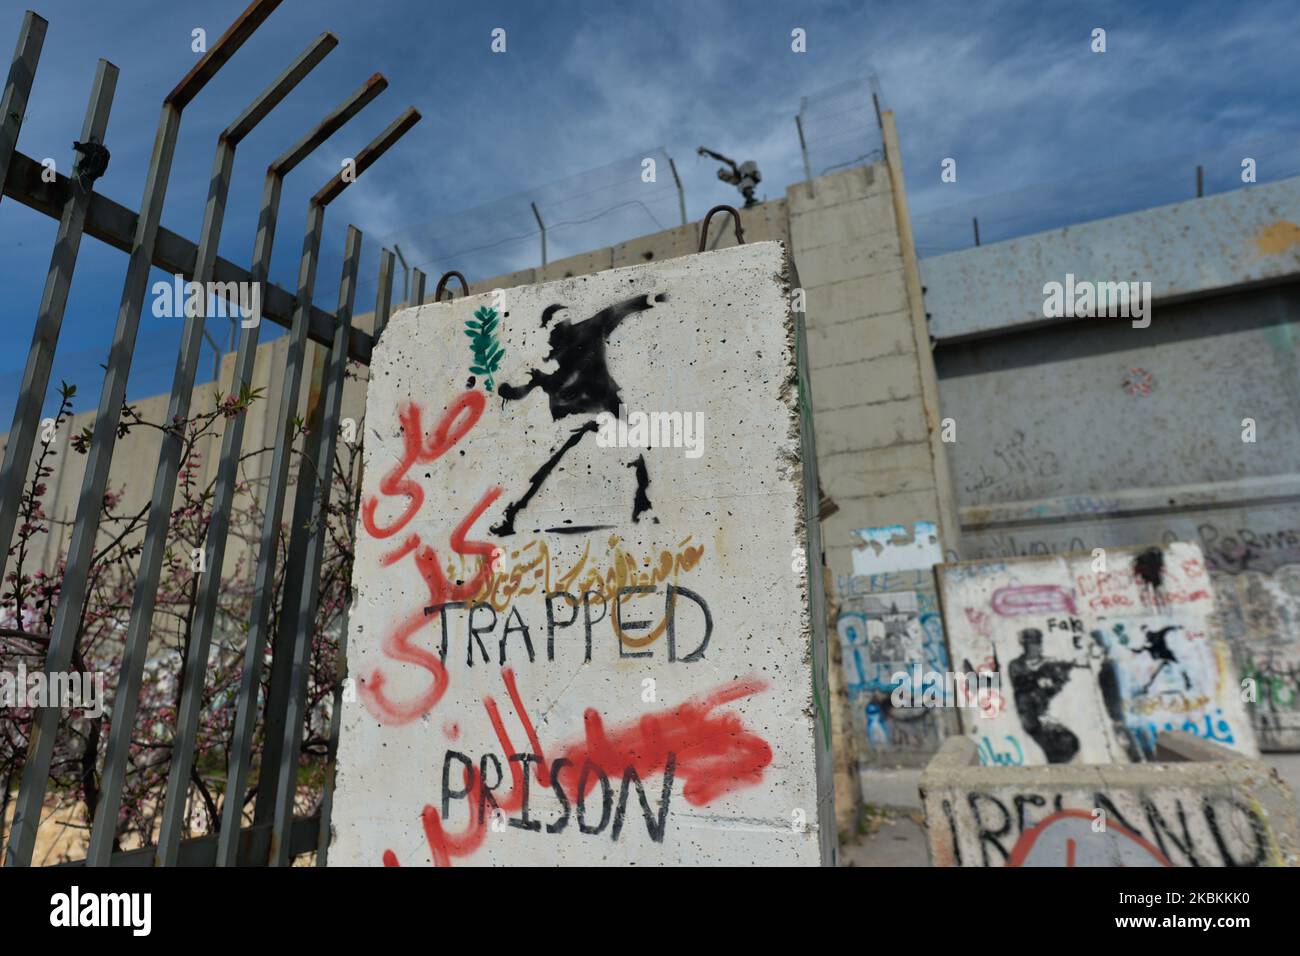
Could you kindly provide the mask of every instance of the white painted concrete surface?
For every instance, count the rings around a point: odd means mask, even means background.
[[[402,312],[392,320],[375,352],[368,403],[362,527],[358,537],[349,655],[356,696],[345,704],[331,864],[813,864],[830,861],[834,822],[828,784],[818,785],[816,765],[825,702],[814,701],[807,570],[790,559],[805,548],[793,323],[786,298],[783,246],[762,243],[511,290]],[[601,447],[595,437],[596,407],[612,399],[633,411],[702,413],[704,449]],[[490,343],[462,334],[467,322],[495,307]],[[503,347],[489,395],[481,369]],[[610,321],[619,302],[626,315],[592,338],[593,322]],[[567,443],[573,445],[548,473],[546,463]]]

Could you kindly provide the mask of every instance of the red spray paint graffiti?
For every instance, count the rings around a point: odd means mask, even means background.
[[[1052,814],[1022,834],[1004,865],[1008,867],[1039,866],[1151,866],[1168,867],[1173,866],[1160,849],[1144,838],[1115,823],[1107,823],[1104,829],[1095,829],[1093,812],[1079,809],[1066,809]]]
[[[735,681],[716,689],[702,699],[689,700],[668,713],[646,715],[625,723],[607,734],[601,716],[592,708],[584,713],[585,739],[564,749],[561,755],[570,762],[559,774],[564,789],[576,797],[579,773],[588,760],[607,771],[632,766],[641,778],[662,771],[670,753],[677,756],[676,776],[683,781],[683,797],[694,806],[704,805],[736,789],[760,782],[764,768],[772,761],[772,750],[764,739],[745,730],[739,715],[729,711],[713,714],[718,707],[765,690],[766,684],[761,681]],[[595,787],[596,780],[588,779],[587,792]]]
[[[459,555],[482,557],[478,573],[468,581],[454,585],[445,576],[436,549],[422,544],[418,535],[409,534],[397,548],[381,556],[380,564],[388,567],[411,553],[428,592],[428,599],[410,612],[381,645],[390,660],[418,665],[434,678],[429,688],[410,701],[395,702],[385,694],[385,676],[378,668],[359,682],[359,695],[367,710],[381,723],[405,724],[431,711],[445,693],[448,681],[445,667],[437,656],[412,644],[413,637],[429,621],[424,608],[470,598],[488,580],[499,553],[494,545],[481,541],[466,541],[470,529],[502,492],[499,486],[490,487],[450,536],[451,550]],[[408,500],[403,512],[390,524],[380,525],[375,516],[380,502],[372,495],[362,505],[362,524],[372,537],[382,539],[395,535],[409,523],[423,503],[424,493],[419,483],[407,477],[407,471],[417,463],[432,463],[448,451],[476,424],[486,405],[483,394],[466,390],[444,413],[426,446],[419,407],[412,402],[399,412],[405,444],[403,457],[380,481],[380,493],[390,497],[405,496]]]
[[[558,784],[574,802],[578,800],[582,769],[589,764],[606,774],[632,769],[641,780],[664,771],[670,760],[675,760],[685,799],[694,806],[705,805],[733,791],[760,783],[773,755],[770,745],[761,737],[746,729],[739,715],[730,711],[714,713],[719,707],[763,691],[767,685],[761,680],[734,681],[668,711],[645,715],[606,732],[601,716],[591,707],[584,714],[585,732],[581,740],[560,749],[561,757],[555,760]],[[435,866],[450,866],[452,860],[473,854],[484,843],[488,830],[486,822],[471,811],[469,825],[460,833],[450,834],[444,829],[439,812],[429,804],[421,812],[422,826]],[[535,763],[538,782],[545,787],[550,781],[550,770],[532,723],[522,704],[511,668],[504,668],[501,674],[534,754],[541,758]],[[518,810],[523,800],[523,774],[518,761],[509,761],[513,784],[509,796],[492,800],[504,815]],[[507,757],[515,753],[494,699],[486,695],[483,702],[498,740]],[[470,807],[476,807],[482,798],[481,779],[471,767],[463,774]],[[384,866],[400,866],[396,853],[387,849],[383,855]],[[586,793],[597,785],[595,775],[586,776]]]

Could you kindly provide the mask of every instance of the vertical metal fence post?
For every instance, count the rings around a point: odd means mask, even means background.
[[[394,276],[394,255],[390,250],[383,248],[380,253],[380,261],[378,287],[372,334],[376,343],[386,326],[391,313],[392,297],[392,288]]]
[[[88,579],[131,362],[180,123],[182,111],[279,4],[282,0],[255,0],[165,99],[148,169],[144,194],[137,221],[106,374],[104,379],[61,590],[45,664],[47,674],[67,671],[79,634],[81,613],[88,586]],[[29,866],[50,771],[60,714],[58,708],[42,707],[36,715],[6,856],[6,866]]]
[[[805,178],[808,185],[809,198],[811,198],[815,196],[813,179],[802,121],[802,116],[797,113],[795,118],[805,174]],[[806,97],[804,101],[806,104]]]
[[[348,618],[350,607],[345,607],[342,617],[338,648],[336,655],[335,682],[332,697],[330,728],[327,746],[326,765],[319,818],[316,866],[323,867],[327,865],[331,835],[332,806],[336,777],[338,748],[341,734],[341,724],[344,684],[348,675],[347,649],[348,645]],[[383,248],[381,252],[378,288],[374,316],[376,342],[386,326],[391,313],[394,257],[389,250]]]
[[[163,435],[116,693],[112,725],[108,741],[99,804],[96,810],[87,859],[89,865],[107,865],[113,852],[118,812],[138,705],[138,698],[152,627],[158,586],[164,561],[173,501],[184,442],[183,431],[175,425],[187,419],[203,336],[208,297],[201,311],[186,315],[166,416],[169,429]],[[205,286],[212,279],[236,151],[239,144],[337,44],[337,39],[326,32],[310,46],[219,135],[192,280]],[[191,636],[181,678],[187,689],[196,679],[201,687],[206,672],[208,643]],[[178,735],[184,740],[183,728],[197,717],[190,698],[182,697]],[[187,748],[173,748],[173,768],[186,762]],[[172,802],[170,793],[164,809],[164,832]],[[206,572],[220,577],[220,568],[208,568]]]
[[[426,283],[426,277],[422,270],[418,268],[412,268],[412,281],[411,296],[406,305],[418,307],[424,304]]]
[[[22,488],[30,461],[75,267],[93,187],[70,180],[55,241],[19,395],[0,473],[0,579],[3,574],[21,500]],[[115,65],[100,59],[81,133],[81,142],[103,144],[118,74]]]
[[[684,191],[674,160],[669,156],[670,170],[674,179],[675,184],[678,195],[679,205],[680,224],[684,227],[688,224]]]
[[[297,300],[288,341],[288,351],[278,416],[278,423],[259,542],[253,601],[246,644],[228,774],[224,821],[233,817],[233,828],[223,822],[218,855],[218,865],[234,865],[238,862],[240,806],[249,771],[261,680],[262,660],[274,604],[274,581],[281,520],[294,438],[294,428],[315,276],[326,208],[313,201],[309,205],[307,227],[300,259]]]
[[[295,637],[289,675],[290,692],[285,713],[279,767],[264,766],[264,772],[278,773],[273,818],[271,849],[268,862],[279,867],[289,864],[288,837],[292,823],[314,635],[320,571],[324,547],[332,473],[347,361],[347,347],[354,304],[362,235],[355,227],[349,225],[336,315],[337,325],[326,368],[321,368],[324,388],[314,413],[309,420],[309,431],[300,468],[288,561],[297,568],[296,581],[286,580],[281,618],[282,629]]]
[[[388,81],[376,73],[268,168],[253,257],[254,280],[264,282],[269,271],[283,178],[385,89]],[[225,431],[208,535],[210,550],[209,567],[223,566],[230,517],[238,479],[238,460],[243,438],[244,415],[231,420]],[[239,836],[242,817],[243,777],[238,789],[228,784],[223,806],[217,865],[234,865],[238,862]],[[260,325],[242,328],[232,387],[238,394],[250,386],[256,355]],[[197,597],[195,639],[209,641],[221,585],[219,576],[203,580]],[[241,769],[234,762],[237,755],[245,753],[251,738],[253,724],[236,722],[228,782]],[[241,678],[241,703],[249,689],[256,694],[257,681],[250,683],[245,656],[245,677]],[[240,708],[238,714],[255,720],[256,708]],[[292,405],[296,409],[297,387],[293,387]]]
[[[20,500],[20,489],[25,477],[35,426],[30,426],[30,433],[22,428],[22,421],[33,398],[27,389],[33,372],[43,367],[48,380],[48,366],[52,359],[53,341],[48,347],[51,354],[37,355],[38,343],[43,343],[42,329],[49,330],[50,324],[39,320],[24,379],[24,389],[15,412],[14,425],[5,454],[3,470],[0,474],[0,581],[4,573]],[[5,181],[24,118],[48,23],[32,11],[26,11],[0,102],[0,187]],[[47,305],[50,301],[51,285],[48,277],[40,313],[42,318],[49,316]],[[64,237],[69,207],[66,202],[58,236]],[[34,398],[37,416],[44,397],[43,386]],[[16,454],[25,440],[28,450],[24,456]],[[78,225],[75,238],[79,241],[81,229]],[[100,89],[98,72],[95,89]],[[92,109],[96,96],[92,92]],[[57,322],[53,335],[57,339]],[[83,124],[83,135],[89,126]]]
[[[536,203],[531,201],[530,205],[533,212],[540,231],[541,252],[541,264],[544,268],[548,263],[547,250],[547,236],[546,227]]]
[[[273,648],[271,673],[265,715],[265,747],[262,757],[254,814],[254,823],[272,823],[275,813],[278,773],[285,736],[284,721],[289,708],[291,665],[296,638],[292,614],[282,614],[282,624]],[[336,198],[420,119],[420,113],[410,107],[356,155],[353,176],[345,176],[346,170],[341,170],[311,198],[311,207],[323,217],[325,207]],[[272,515],[268,508],[263,529],[262,552],[259,557],[257,591],[269,593],[273,583],[274,549],[267,549],[269,536],[273,545],[278,528],[269,528],[273,518],[278,527],[279,514]],[[300,586],[302,568],[291,557],[287,564],[282,608],[295,608],[294,589]],[[264,647],[269,607],[259,616],[255,613],[250,625],[250,650],[254,641]],[[279,488],[278,498],[282,507],[289,462],[283,460],[278,468],[273,464],[272,480]],[[285,442],[296,405],[291,408],[281,406],[281,442]],[[240,699],[240,711],[256,704],[255,693],[250,700]],[[246,764],[249,755],[241,752],[231,759],[241,759]],[[261,653],[253,665],[260,673]],[[304,295],[310,305],[309,285]],[[300,468],[300,491],[304,487]],[[246,656],[246,671],[252,661]],[[228,786],[236,782],[232,774]],[[301,364],[296,374],[301,377]]]
[[[15,51],[0,100],[0,185],[5,181],[24,118],[48,23],[45,19],[29,10],[25,13]]]

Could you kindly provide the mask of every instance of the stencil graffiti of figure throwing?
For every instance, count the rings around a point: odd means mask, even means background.
[[[549,337],[550,351],[543,361],[556,363],[557,369],[551,373],[529,368],[527,383],[521,386],[503,382],[497,392],[503,402],[524,399],[534,388],[541,388],[548,398],[552,418],[557,421],[569,416],[608,413],[617,417],[622,400],[617,383],[609,371],[605,349],[605,342],[624,319],[669,300],[666,292],[633,297],[605,308],[590,318],[574,323],[562,318],[551,326]],[[598,430],[597,418],[592,417],[573,430],[566,440],[531,477],[528,489],[522,496],[507,505],[503,520],[490,528],[492,533],[501,537],[513,534],[515,518],[539,490],[560,460],[589,433]],[[643,454],[628,466],[635,470],[637,483],[632,512],[634,522],[652,506],[647,494],[650,479]],[[541,325],[544,329],[564,306],[553,303],[543,311]]]
[[[1179,668],[1185,690],[1189,691],[1193,688],[1191,678],[1169,646],[1167,636],[1173,632],[1182,629],[1181,625],[1171,625],[1155,630],[1143,625],[1142,629],[1146,641],[1144,645],[1132,649],[1135,654],[1148,653],[1153,661],[1158,663],[1146,684],[1142,689],[1143,694],[1148,693],[1158,677],[1167,668]]]

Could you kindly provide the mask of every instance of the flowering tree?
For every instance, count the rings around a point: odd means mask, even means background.
[[[152,844],[161,815],[186,661],[195,621],[199,575],[191,567],[191,554],[205,547],[216,481],[201,485],[202,445],[216,437],[223,423],[245,413],[262,395],[256,390],[217,398],[212,411],[168,423],[146,422],[131,405],[124,405],[119,438],[137,429],[156,429],[182,438],[182,457],[132,737],[116,835],[119,848]],[[235,556],[223,576],[205,684],[184,835],[219,830],[223,800],[236,799],[247,809],[257,788],[255,775],[247,793],[228,795],[225,784],[246,640],[263,512],[249,470],[272,449],[262,448],[241,453],[237,501],[231,516],[227,553]],[[334,460],[332,492],[324,523],[326,539],[314,629],[298,805],[307,810],[320,801],[336,676],[338,640],[349,604],[361,444],[340,443]],[[59,525],[47,512],[48,479],[53,473],[54,444],[41,445],[20,503],[19,522],[0,596],[0,669],[13,673],[21,661],[29,672],[42,668],[65,571],[63,555],[48,567],[37,566],[43,538]],[[120,668],[149,505],[134,513],[123,512],[120,492],[109,491],[102,501],[99,546],[93,557],[72,658],[73,667],[84,675],[105,674],[110,697]],[[57,739],[41,836],[54,826],[75,830],[74,839],[59,840],[64,855],[79,856],[99,801],[104,745],[111,726],[111,710],[67,712]],[[0,711],[0,846],[31,731],[33,711],[21,707]],[[280,607],[290,529],[282,523],[272,606]],[[72,413],[76,387],[64,384],[54,430],[64,427]],[[273,616],[263,670],[263,700],[270,677],[269,657],[281,619]],[[75,453],[87,452],[89,428],[69,442]],[[294,439],[306,433],[306,422],[294,421]],[[263,741],[260,723],[253,746],[259,753]]]

